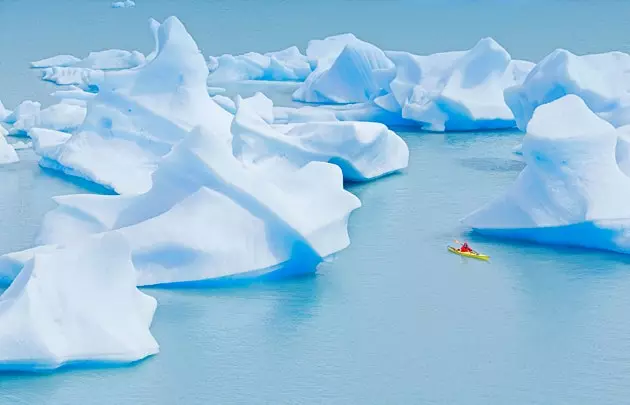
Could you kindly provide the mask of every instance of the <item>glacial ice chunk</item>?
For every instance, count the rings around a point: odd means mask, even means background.
[[[389,85],[389,93],[376,99],[375,103],[388,111],[401,113],[403,118],[420,123],[423,129],[435,131],[448,131],[511,128],[515,125],[514,117],[504,100],[503,94],[505,89],[523,81],[527,73],[533,66],[531,62],[512,60],[507,51],[491,38],[484,38],[468,51],[445,52],[426,56],[417,56],[402,52],[387,52],[386,54],[396,65],[396,75]]]
[[[66,142],[67,142],[71,135],[67,133],[55,130],[40,128],[31,128],[28,132],[28,136],[32,139],[34,151],[40,155],[46,156],[53,150],[57,149]]]
[[[46,215],[38,240],[44,247],[4,256],[0,262],[0,274],[9,279],[39,249],[55,249],[54,245],[69,245],[92,235],[118,230],[130,244],[139,285],[193,282],[231,277],[242,278],[260,277],[266,274],[278,276],[313,272],[322,259],[346,247],[349,243],[347,224],[350,213],[360,206],[359,199],[343,189],[342,174],[338,167],[327,163],[311,162],[299,167],[281,158],[263,165],[244,163],[235,158],[220,138],[212,137],[199,127],[165,157],[153,175],[153,186],[146,194],[134,196],[71,195],[56,198],[59,207]]]
[[[196,126],[203,126],[214,136],[224,140],[226,145],[231,142],[230,125],[233,116],[218,105],[210,97],[206,89],[208,71],[204,59],[195,43],[178,19],[171,17],[157,28],[158,53],[151,61],[135,69],[101,72],[93,81],[98,84],[99,92],[89,103],[88,113],[83,124],[71,139],[40,162],[42,166],[60,170],[68,174],[85,178],[112,189],[121,194],[142,194],[151,187],[151,176],[161,157],[165,155]]]
[[[562,49],[557,49],[538,63],[523,82],[505,90],[505,100],[515,116],[518,127],[524,131],[538,106],[554,101],[568,94],[573,94],[582,98],[590,110],[616,127],[630,124],[630,55],[620,52],[612,52],[579,56]]]
[[[272,114],[272,102],[259,93],[254,97],[245,100],[237,98],[237,111],[232,126],[234,152],[236,157],[245,162],[260,164],[267,160],[275,160],[279,154],[299,168],[312,161],[333,162],[341,168],[346,179],[356,181],[371,180],[407,167],[409,152],[406,144],[399,136],[382,124],[367,122],[346,122],[332,121],[270,126],[269,121],[262,117]],[[260,103],[259,97],[265,98],[269,103]]]
[[[581,98],[575,95],[569,95],[538,107],[529,122],[522,146],[522,153],[527,166],[504,195],[465,218],[463,222],[478,232],[501,237],[524,239],[542,243],[570,245],[630,253],[630,207],[627,203],[630,199],[630,178],[622,172],[615,156],[618,138],[615,128],[592,112]]]
[[[234,56],[229,54],[209,58],[208,65],[210,70],[209,81],[215,83],[220,83],[249,80],[295,81],[303,81],[312,71],[305,55],[301,54],[297,47],[293,46],[283,50],[262,54],[254,52]]]
[[[384,90],[395,75],[395,66],[378,47],[349,35],[343,35],[329,38],[316,43],[309,43],[310,57],[316,58],[316,67],[306,80],[293,94],[293,100],[314,103],[342,104],[367,102],[383,94]],[[337,53],[341,45],[345,46]]]
[[[143,359],[158,352],[159,347],[149,330],[157,304],[155,299],[139,291],[136,287],[136,280],[128,246],[121,236],[111,233],[98,238],[92,238],[79,243],[72,248],[64,248],[37,253],[29,260],[11,285],[0,298],[0,370],[45,371],[73,365],[103,365],[129,363]]]

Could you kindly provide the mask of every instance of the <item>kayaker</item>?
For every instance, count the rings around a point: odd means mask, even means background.
[[[473,252],[473,251],[465,241],[460,248],[460,252]]]

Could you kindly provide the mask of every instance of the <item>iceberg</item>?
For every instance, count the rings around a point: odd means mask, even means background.
[[[159,347],[149,330],[157,304],[155,299],[137,290],[129,248],[123,238],[113,232],[98,238],[93,238],[79,243],[72,249],[67,248],[35,254],[0,298],[0,370],[49,371],[64,366],[109,365],[131,363],[145,358],[158,352]]]
[[[60,131],[70,132],[78,128],[84,120],[86,115],[86,106],[69,100],[65,100],[60,103],[41,109],[41,103],[28,100],[21,103],[12,114],[11,114],[4,120],[12,125],[10,132],[11,135],[23,135],[33,128],[43,128],[52,129]]]
[[[54,198],[59,206],[46,215],[37,241],[40,246],[30,250],[6,255],[0,259],[0,280],[10,281],[37,252],[53,251],[63,246],[71,247],[79,241],[116,231],[130,244],[138,285],[151,285],[285,276],[314,272],[319,262],[349,245],[347,223],[350,213],[361,205],[356,197],[343,189],[342,171],[334,165],[321,162],[310,162],[301,167],[281,158],[261,164],[241,161],[234,157],[223,141],[197,128],[165,157],[153,175],[153,186],[147,193],[135,196],[72,195]]]
[[[301,54],[297,47],[293,46],[283,50],[263,54],[252,52],[237,56],[227,54],[216,57],[209,57],[208,66],[211,72],[208,79],[212,83],[221,83],[250,80],[289,81],[304,81],[311,72],[311,68],[305,55]]]
[[[8,164],[18,162],[19,158],[13,146],[8,143],[4,135],[2,133],[3,129],[0,125],[0,164]]]
[[[464,223],[476,231],[492,236],[521,239],[549,244],[567,245],[630,253],[630,207],[627,203],[630,198],[630,177],[624,174],[618,163],[618,159],[624,160],[624,155],[616,156],[618,134],[614,127],[591,111],[583,100],[575,95],[568,95],[537,108],[527,126],[527,132],[522,145],[522,155],[527,165],[515,182],[504,195],[465,218]]]
[[[590,110],[616,127],[630,124],[630,55],[620,52],[612,52],[579,56],[562,49],[557,49],[539,62],[522,83],[505,90],[505,100],[516,118],[516,123],[521,130],[525,130],[537,107],[558,99],[568,94],[572,94],[582,98]]]
[[[93,77],[98,75],[105,71],[131,69],[145,64],[147,60],[143,54],[137,51],[129,51],[117,49],[110,49],[102,51],[92,52],[85,58],[81,59],[68,55],[60,55],[31,63],[31,67],[42,69],[42,80],[51,82],[61,86],[65,86],[74,85],[86,90],[94,90]]]
[[[72,55],[67,55],[58,55],[48,58],[33,62],[31,62],[31,67],[34,68],[65,67],[72,66],[76,64],[82,60]]]
[[[28,142],[18,141],[10,145],[17,151],[18,150],[29,149],[33,147],[32,142]],[[0,131],[1,133],[1,129]]]
[[[313,58],[316,64],[316,68],[293,94],[293,100],[312,103],[343,104],[367,102],[383,94],[384,90],[395,75],[395,65],[379,48],[371,44],[360,40],[350,34],[331,37],[316,42],[311,41],[307,50],[308,57]]]
[[[511,128],[515,126],[514,116],[504,99],[504,90],[522,82],[535,64],[524,61],[512,60],[508,52],[491,38],[483,38],[469,51],[456,51],[423,56],[418,56],[402,52],[387,52],[386,54],[396,66],[396,75],[389,85],[389,93],[376,99],[375,103],[386,110],[401,113],[403,118],[418,122],[424,129],[432,131],[452,131]]]
[[[208,72],[205,61],[196,44],[178,19],[171,17],[157,28],[157,53],[148,63],[133,69],[117,71],[101,71],[92,78],[99,88],[98,94],[89,101],[88,113],[82,125],[69,140],[40,161],[40,165],[65,172],[70,175],[82,177],[111,189],[120,194],[141,194],[151,189],[151,176],[161,158],[165,155],[195,127],[202,126],[214,136],[223,139],[226,145],[231,141],[230,126],[233,116],[213,101],[206,90],[206,83]]]
[[[125,0],[123,1],[119,1],[113,2],[111,7],[114,8],[128,8],[133,7],[137,4],[132,0]]]
[[[302,166],[312,161],[332,162],[341,168],[345,179],[355,181],[371,180],[407,168],[409,153],[407,145],[399,136],[382,124],[367,122],[346,122],[332,121],[315,122],[287,125],[269,125],[269,116],[273,117],[273,106],[271,101],[258,92],[257,97],[246,99],[237,98],[237,110],[232,126],[234,156],[245,162],[260,164],[268,160],[274,161],[280,155],[297,166]]]

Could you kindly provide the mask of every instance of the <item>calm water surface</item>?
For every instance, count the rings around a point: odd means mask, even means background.
[[[71,370],[44,376],[0,374],[0,404],[354,404],[555,404],[624,404],[630,397],[630,262],[624,256],[470,238],[479,249],[492,255],[491,263],[469,261],[446,253],[446,244],[463,233],[458,220],[504,190],[523,168],[510,150],[521,141],[519,133],[434,135],[401,132],[412,152],[408,171],[370,184],[349,186],[364,204],[350,219],[351,246],[312,277],[244,287],[200,290],[145,290],[161,302],[152,329],[161,346],[161,354],[133,367],[101,370]],[[139,1],[135,9],[111,10],[108,1],[56,1],[0,0],[0,55],[0,97],[8,107],[26,98],[44,100],[52,88],[39,83],[27,66],[28,61],[60,53],[85,54],[91,50],[115,47],[148,51],[152,46],[145,19],[178,14],[207,54],[273,50],[316,37],[349,31],[386,48],[425,52],[470,47],[481,36],[492,35],[518,57],[536,59],[560,45],[579,53],[628,48],[629,33],[624,22],[630,7],[626,1],[393,1],[323,0],[319,2],[293,1]],[[50,196],[96,190],[41,171],[31,151],[21,151],[22,163],[0,167],[0,253],[29,247],[45,212],[54,206]]]

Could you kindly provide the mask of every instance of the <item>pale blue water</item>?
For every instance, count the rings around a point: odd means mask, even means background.
[[[620,255],[508,243],[470,237],[476,247],[492,255],[491,263],[466,261],[447,253],[444,246],[461,232],[458,220],[505,189],[523,168],[510,152],[521,140],[518,133],[437,135],[402,133],[411,150],[411,165],[405,174],[350,188],[364,204],[350,219],[351,246],[312,277],[244,287],[200,290],[146,290],[161,302],[152,329],[161,346],[161,354],[134,367],[105,370],[71,370],[52,375],[0,375],[0,404],[480,404],[598,404],[625,404],[630,396],[630,259]],[[424,52],[470,47],[481,35],[492,35],[518,57],[535,59],[560,46],[579,52],[629,50],[627,23],[629,1],[376,1],[191,1],[139,0],[136,9],[110,10],[108,1],[63,0],[52,2],[0,0],[0,98],[10,107],[23,98],[43,99],[50,90],[25,68],[30,60],[67,52],[83,55],[91,50],[113,47],[147,50],[151,47],[146,18],[178,14],[206,53],[274,50],[315,37],[349,31],[387,48]],[[24,162],[0,168],[0,253],[29,246],[43,214],[53,206],[50,196],[84,190],[39,170],[32,152],[21,152]]]

